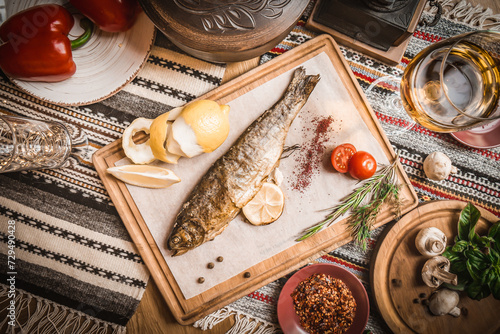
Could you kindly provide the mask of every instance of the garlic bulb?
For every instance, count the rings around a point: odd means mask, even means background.
[[[434,152],[427,156],[424,162],[423,166],[425,174],[428,178],[436,181],[440,181],[446,179],[450,173],[457,173],[457,168],[451,165],[451,161],[448,156],[441,152]]]
[[[447,238],[445,234],[442,231],[435,227],[428,227],[420,230],[416,237],[415,242],[416,247],[419,252],[426,257],[433,257],[442,254],[446,248]]]

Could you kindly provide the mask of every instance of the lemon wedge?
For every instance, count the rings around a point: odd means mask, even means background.
[[[176,108],[168,112],[167,112],[155,118],[150,127],[150,146],[152,150],[153,155],[158,159],[165,162],[169,163],[176,164],[181,155],[172,153],[166,149],[166,143],[168,134],[171,130],[171,115],[178,114],[180,108]]]
[[[185,106],[180,114],[175,120],[167,137],[167,150],[172,153],[187,157],[192,157],[204,153],[208,153],[213,151],[221,145],[226,139],[229,133],[229,113],[230,107],[226,105],[220,105],[214,101],[210,100],[200,100],[189,103]]]
[[[124,165],[122,166],[111,167],[107,169],[107,172],[111,174],[118,179],[126,183],[140,187],[151,188],[165,188],[181,181],[181,180],[172,170],[156,166],[146,165]]]
[[[133,136],[138,132],[143,131],[147,134],[149,134],[151,125],[154,120],[143,118],[137,118],[124,130],[122,138],[122,147],[126,156],[133,162],[137,164],[147,164],[152,162],[156,159],[153,153],[149,144],[150,139],[140,144],[136,144],[133,139]]]
[[[272,223],[280,217],[283,211],[284,205],[284,195],[280,187],[273,183],[265,182],[262,187],[252,200],[245,205],[242,209],[242,211],[248,221],[254,225],[264,225]]]

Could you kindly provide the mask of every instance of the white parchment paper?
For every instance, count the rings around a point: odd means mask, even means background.
[[[277,221],[269,225],[257,227],[245,222],[241,215],[231,222],[224,232],[213,240],[178,257],[171,257],[166,242],[180,208],[193,188],[215,160],[225,153],[232,144],[251,122],[280,99],[291,79],[293,70],[279,76],[230,102],[230,134],[225,143],[214,152],[189,159],[181,158],[177,165],[157,163],[171,169],[183,180],[167,189],[148,189],[132,186],[127,186],[134,200],[186,299],[197,295],[236,275],[240,275],[248,268],[296,244],[295,240],[304,229],[322,220],[325,214],[323,210],[336,204],[354,188],[356,180],[334,171],[330,164],[330,155],[333,147],[346,142],[352,143],[357,149],[370,152],[379,163],[388,163],[383,151],[362,120],[341,80],[327,55],[322,53],[302,64],[309,74],[320,74],[322,78],[294,122],[286,140],[286,146],[301,144],[302,150],[294,152],[292,156],[281,161],[279,168],[285,177],[282,186],[286,199],[284,213]],[[328,124],[329,132],[321,134],[316,131],[321,124]],[[311,166],[311,172],[308,178],[301,178],[302,171]],[[208,262],[216,263],[214,269],[206,268]],[[201,276],[206,279],[202,285],[196,281]],[[216,262],[217,256],[223,256],[224,262]],[[126,158],[116,164],[130,163]],[[311,157],[307,157],[308,152],[314,153]]]

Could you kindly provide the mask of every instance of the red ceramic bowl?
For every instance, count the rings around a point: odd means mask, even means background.
[[[357,305],[354,321],[351,327],[346,332],[346,334],[358,334],[363,332],[368,321],[369,315],[369,301],[367,293],[362,284],[355,275],[343,268],[332,264],[321,263],[308,266],[300,270],[291,277],[284,286],[280,294],[277,307],[278,309],[278,319],[282,329],[285,334],[305,334],[309,333],[301,327],[299,318],[294,309],[291,294],[299,283],[310,276],[317,273],[323,273],[343,281],[351,291]]]

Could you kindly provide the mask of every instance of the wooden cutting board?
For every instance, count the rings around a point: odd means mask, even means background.
[[[477,301],[468,298],[464,292],[460,293],[460,300],[458,307],[466,310],[460,317],[456,318],[450,315],[438,316],[432,315],[421,301],[420,295],[430,296],[436,289],[426,286],[421,279],[421,270],[426,260],[417,250],[415,244],[415,238],[418,232],[423,228],[434,226],[444,232],[448,239],[448,245],[452,244],[458,230],[458,222],[461,211],[467,203],[458,201],[434,201],[418,207],[406,215],[388,230],[373,255],[376,259],[372,261],[371,272],[371,285],[376,304],[381,314],[394,333],[424,333],[428,334],[465,333],[480,333],[484,334],[500,332],[500,300],[496,300],[491,295],[487,298]],[[486,210],[478,208],[481,212],[481,217],[476,227],[476,232],[480,235],[486,234],[490,225],[499,220],[496,216]],[[414,299],[419,299],[420,303],[413,303]],[[401,282],[392,282],[399,279]]]
[[[137,247],[151,274],[177,321],[182,324],[190,324],[204,316],[314,260],[323,252],[327,252],[353,240],[342,221],[335,224],[303,242],[296,243],[291,247],[247,269],[253,275],[249,278],[242,275],[236,275],[202,293],[188,299],[184,297],[169,267],[130,193],[125,185],[106,173],[106,169],[125,157],[121,147],[121,139],[95,152],[93,158],[95,167],[116,207],[118,212]],[[331,37],[322,35],[229,82],[200,98],[214,100],[221,104],[226,104],[267,82],[319,55],[326,56],[331,63],[356,110],[388,160],[393,162],[395,154],[377,119],[337,45]],[[418,199],[402,166],[397,164],[397,174],[402,186],[400,196],[403,201],[403,214],[417,206]],[[377,217],[374,229],[392,220],[394,212],[385,205]],[[321,75],[329,75],[326,70]]]

